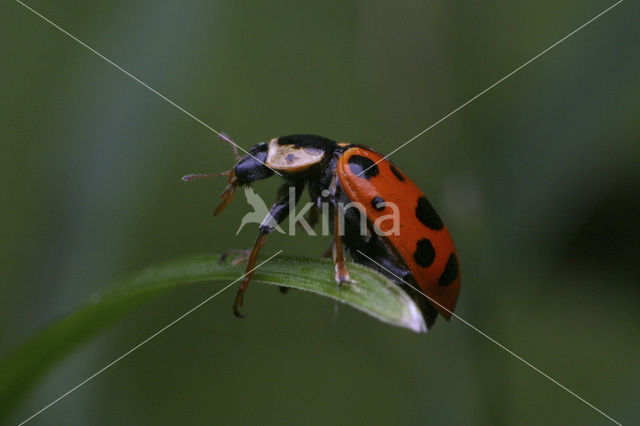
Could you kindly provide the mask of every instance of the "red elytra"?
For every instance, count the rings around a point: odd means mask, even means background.
[[[372,201],[379,197],[386,203],[394,202],[398,209],[400,229],[399,234],[389,233],[386,237],[410,270],[416,282],[442,316],[449,320],[456,305],[460,289],[460,276],[456,250],[452,239],[447,229],[421,190],[392,163],[379,154],[363,147],[357,146],[348,148],[341,156],[337,165],[337,175],[342,188],[349,199],[360,202],[365,208],[367,217],[372,223],[390,213],[388,208],[378,209]],[[354,156],[363,157],[370,160],[375,166],[358,176],[348,162]],[[376,167],[375,173],[370,171]],[[369,172],[369,178],[364,177]]]

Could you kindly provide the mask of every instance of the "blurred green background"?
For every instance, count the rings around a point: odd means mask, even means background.
[[[394,161],[425,191],[446,222],[458,246],[463,277],[458,314],[624,424],[640,419],[640,119],[640,39],[638,2],[627,1],[392,156]],[[382,152],[389,152],[613,3],[601,1],[523,2],[304,2],[119,1],[103,2],[31,0],[28,4],[244,147],[284,134],[309,133],[371,145]],[[233,163],[232,151],[212,133],[18,4],[9,0],[0,6],[2,155],[1,208],[0,355],[4,355],[34,332],[116,280],[152,263],[193,253],[250,247],[256,229],[248,226],[235,238],[236,225],[249,207],[240,196],[219,218],[211,217],[223,180],[184,184],[179,177],[189,172],[227,170]],[[283,297],[275,288],[255,285],[249,290],[243,322],[231,316],[232,291],[225,293],[37,417],[33,424],[282,423],[399,424],[607,424],[606,419],[457,320],[439,322],[426,336],[388,326],[323,298],[294,291]],[[223,283],[212,283],[166,296],[135,312],[56,366],[8,420],[22,420],[220,288]],[[321,255],[329,238],[272,236],[264,254],[283,249],[292,254]],[[274,179],[255,185],[266,200],[274,194],[278,182]]]

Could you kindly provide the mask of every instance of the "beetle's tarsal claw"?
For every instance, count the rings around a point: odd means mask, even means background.
[[[356,283],[356,281],[350,277],[350,275],[346,267],[341,267],[337,264],[336,263],[335,270],[335,280],[339,288],[340,287],[344,284],[347,284]]]
[[[243,306],[243,297],[244,291],[240,288],[237,293],[234,303],[233,308],[233,312],[236,317],[240,318],[244,318],[245,316],[239,311],[239,307]]]
[[[246,316],[239,311],[238,306],[237,307],[234,303],[233,310],[234,316],[238,318],[245,318]]]

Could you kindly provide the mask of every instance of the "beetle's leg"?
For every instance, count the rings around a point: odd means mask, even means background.
[[[332,258],[333,256],[334,249],[335,245],[335,240],[334,238],[323,254],[323,257],[326,258]]]
[[[343,226],[341,226],[341,213],[339,208],[335,205],[334,210],[334,241],[332,245],[333,249],[333,258],[335,265],[335,279],[339,286],[340,285],[346,282],[352,282],[345,264],[342,236],[340,235],[340,231]]]
[[[233,307],[233,311],[236,316],[242,317],[239,311],[239,306],[243,306],[243,297],[244,293],[247,289],[253,275],[259,252],[264,245],[267,237],[275,228],[276,224],[280,224],[285,220],[289,213],[290,196],[288,194],[272,205],[267,217],[263,221],[259,228],[256,240],[249,256],[249,260],[245,271],[245,275],[238,290]],[[297,204],[304,189],[304,181],[299,181],[294,184],[295,192],[295,203]]]
[[[296,225],[297,229],[302,231],[306,231],[307,229],[313,229],[317,224],[319,220],[319,212],[314,203],[310,208],[309,212],[306,217],[306,221],[310,228],[308,228],[304,225],[302,221],[298,222]]]
[[[214,212],[214,216],[216,216],[233,200],[235,193],[237,187],[242,186],[238,180],[233,172],[230,175],[227,186],[220,196],[223,200],[218,206]]]
[[[224,133],[218,133],[219,138],[224,141],[230,144],[232,148],[234,157],[235,157],[236,161],[242,160],[242,156],[238,154],[238,145],[234,143],[231,139],[227,134],[223,132]]]
[[[276,203],[288,195],[289,189],[292,185],[288,182],[285,182],[278,188],[275,201]]]
[[[226,261],[225,260],[231,256],[234,256],[231,262],[232,265],[236,265],[245,261],[250,257],[251,250],[241,249],[231,249],[222,253],[219,260],[219,263],[222,264]]]
[[[278,286],[279,291],[283,294],[287,294],[290,289],[289,287],[282,286]]]
[[[368,267],[381,273],[393,281],[403,289],[414,301],[420,310],[427,326],[427,329],[431,329],[439,313],[425,296],[418,291],[419,287],[409,269],[392,246],[388,245],[379,237],[374,235],[370,241],[359,249],[350,251],[353,261]]]
[[[285,182],[284,184],[280,186],[277,192],[277,196],[276,201],[278,201],[284,197],[285,197],[288,192],[288,188],[291,187],[289,183]],[[283,286],[279,286],[278,288],[279,290],[282,294],[286,294],[289,290],[291,288]]]
[[[320,214],[318,209],[316,205],[314,204],[311,208],[311,209],[308,216],[308,221],[309,225],[313,228],[318,222],[320,217]]]

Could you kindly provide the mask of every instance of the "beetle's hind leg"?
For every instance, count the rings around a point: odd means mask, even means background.
[[[435,322],[438,315],[438,312],[431,303],[429,299],[422,294],[419,286],[415,281],[408,267],[401,262],[393,253],[382,251],[379,239],[373,239],[370,244],[360,250],[351,251],[352,259],[356,262],[379,272],[386,276],[403,289],[414,301],[422,313],[427,329],[431,329]],[[365,250],[368,254],[364,255]]]

